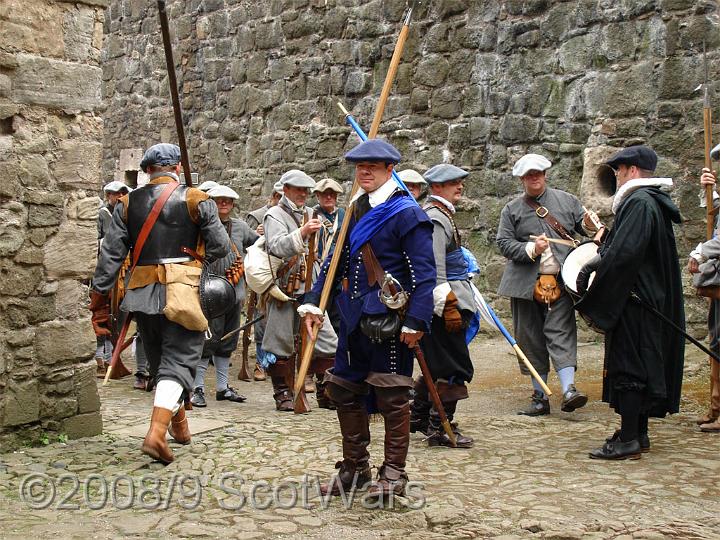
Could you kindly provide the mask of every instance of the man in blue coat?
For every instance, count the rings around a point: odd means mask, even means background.
[[[371,481],[368,447],[370,441],[369,412],[380,412],[385,422],[384,462],[380,468],[377,482],[370,487],[369,496],[380,497],[403,494],[408,480],[405,465],[409,445],[410,421],[409,391],[412,386],[413,350],[430,327],[433,309],[433,290],[436,280],[431,221],[409,194],[398,187],[391,177],[394,165],[400,161],[400,153],[385,141],[374,139],[362,143],[346,154],[345,159],[355,164],[355,176],[360,188],[352,200],[348,237],[345,243],[336,278],[342,285],[336,301],[341,317],[340,333],[334,366],[326,374],[327,391],[337,410],[343,441],[343,460],[336,465],[340,470],[335,482],[322,488],[333,495]],[[330,259],[328,255],[315,286],[297,311],[306,318],[306,329],[323,320],[318,305]],[[392,309],[382,302],[379,292],[388,273],[397,281],[384,291],[391,296],[403,291],[410,296],[400,309]],[[399,295],[386,302],[394,307]]]

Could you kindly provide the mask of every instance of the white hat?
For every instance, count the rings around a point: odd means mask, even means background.
[[[212,189],[217,187],[221,185],[216,182],[212,181],[203,181],[198,187],[199,190],[207,193],[208,192]]]
[[[279,179],[273,186],[273,192],[282,194],[283,192],[283,184]]]
[[[119,181],[115,180],[110,182],[103,187],[103,191],[106,193],[108,192],[119,193],[124,191],[128,193],[133,190],[125,184]]]
[[[285,186],[289,186],[303,188],[314,188],[316,184],[314,180],[307,174],[297,169],[292,169],[281,175],[280,182]]]
[[[417,184],[427,185],[427,182],[420,173],[412,169],[406,169],[397,173],[400,178],[404,183]]]
[[[229,198],[235,200],[239,199],[239,195],[232,189],[229,186],[218,185],[210,189],[207,193],[212,198],[218,198],[222,197],[225,198]]]
[[[530,170],[544,171],[550,168],[552,164],[548,159],[541,155],[531,153],[520,158],[514,165],[512,171],[513,176],[521,177],[528,173]]]
[[[344,191],[342,187],[338,182],[331,178],[325,178],[317,182],[312,192],[321,193],[329,189],[330,189],[339,194],[343,193]]]

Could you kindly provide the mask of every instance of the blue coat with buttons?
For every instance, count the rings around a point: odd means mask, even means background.
[[[425,212],[419,206],[404,209],[386,222],[381,230],[374,235],[369,242],[382,268],[394,277],[410,295],[407,313],[402,325],[415,330],[429,332],[433,309],[433,292],[436,282],[436,272],[432,241],[433,225]],[[350,255],[347,241],[335,279],[348,281],[330,301],[336,301],[342,320],[342,328],[339,345],[346,343],[347,336],[355,330],[362,316],[387,313],[388,309],[379,299],[379,285],[368,285],[368,277],[360,252]],[[306,295],[305,302],[318,305],[332,254],[330,254],[324,262],[319,276],[311,292]],[[357,223],[351,212],[348,234]]]

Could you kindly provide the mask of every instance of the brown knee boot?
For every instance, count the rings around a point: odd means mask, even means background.
[[[339,470],[336,476],[331,483],[321,485],[320,490],[323,495],[330,494],[337,496],[343,492],[347,493],[356,487],[363,487],[371,481],[371,473],[369,465],[369,453],[367,449],[370,442],[369,419],[365,402],[365,395],[356,392],[332,382],[327,382],[326,387],[327,394],[336,407],[342,435],[343,447],[343,460],[336,463],[335,468]],[[347,382],[348,386],[353,385],[361,392],[365,391],[365,386]]]
[[[154,406],[152,414],[150,427],[141,447],[141,451],[154,459],[167,464],[171,463],[174,459],[173,453],[167,443],[166,439],[166,435],[172,416],[172,410]]]
[[[710,359],[710,405],[709,412],[695,421],[699,425],[716,422],[720,416],[720,363],[711,358]]]
[[[172,417],[171,424],[168,431],[175,441],[181,444],[189,444],[191,441],[191,435],[186,416],[185,409],[182,405],[177,413]]]
[[[286,412],[293,411],[293,394],[292,390],[289,386],[289,371],[291,368],[290,358],[286,358],[278,357],[275,363],[270,365],[267,371],[270,374],[273,388],[273,394],[276,404],[276,410]]]
[[[369,488],[367,497],[383,498],[393,493],[397,495],[404,495],[408,477],[405,471],[406,460],[409,447],[410,431],[410,421],[409,388],[402,386],[394,387],[375,387],[378,408],[384,419],[385,429],[385,439],[384,443],[385,459],[378,473],[378,481]]]

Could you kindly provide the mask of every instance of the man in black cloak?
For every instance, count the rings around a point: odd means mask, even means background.
[[[586,264],[578,274],[577,287],[581,294],[586,291],[591,272],[596,272],[590,287],[575,307],[606,334],[603,380],[603,398],[621,417],[621,428],[608,438],[603,446],[592,451],[590,457],[596,459],[639,459],[642,452],[649,451],[648,417],[661,417],[679,410],[684,358],[684,337],[650,312],[647,305],[655,308],[683,329],[685,323],[680,272],[672,223],[680,223],[680,212],[665,191],[672,186],[672,179],[652,177],[658,160],[655,152],[646,146],[632,146],[618,152],[607,163],[615,171],[618,189],[613,201],[614,226],[597,256]]]

